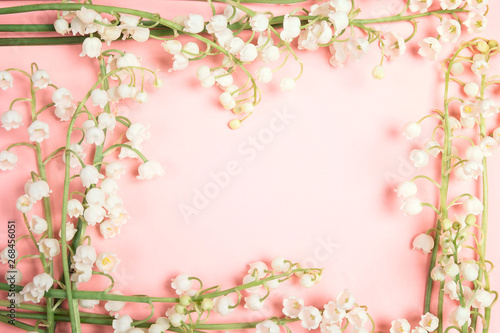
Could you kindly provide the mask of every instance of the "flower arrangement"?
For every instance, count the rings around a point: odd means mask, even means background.
[[[95,58],[97,79],[81,100],[76,100],[68,89],[51,80],[50,73],[33,63],[30,70],[11,68],[0,71],[0,87],[5,95],[14,84],[28,83],[29,95],[13,99],[1,116],[3,131],[27,130],[27,141],[7,143],[0,153],[0,170],[13,170],[21,161],[15,150],[27,148],[35,151],[36,165],[15,204],[24,223],[26,234],[18,237],[9,225],[8,246],[0,253],[0,259],[8,268],[0,289],[8,292],[8,299],[0,302],[8,310],[0,312],[0,322],[32,332],[55,332],[59,322],[69,322],[71,332],[83,332],[82,324],[109,326],[117,333],[160,332],[196,332],[251,329],[257,332],[290,332],[289,324],[298,321],[303,329],[324,332],[376,332],[375,323],[366,306],[359,304],[347,288],[323,306],[306,304],[302,298],[291,296],[283,297],[279,313],[263,320],[226,323],[212,322],[211,313],[226,316],[239,311],[259,311],[274,292],[289,280],[297,279],[306,289],[320,282],[323,270],[278,257],[270,263],[259,261],[252,263],[241,284],[226,290],[220,285],[205,287],[200,277],[182,274],[171,280],[174,297],[124,295],[116,289],[113,274],[124,256],[110,252],[98,252],[87,229],[94,228],[106,239],[118,237],[130,217],[118,192],[118,180],[126,172],[123,159],[137,160],[137,180],[150,180],[165,174],[161,164],[144,153],[143,147],[151,137],[148,125],[120,114],[120,103],[132,100],[140,104],[148,103],[147,84],[160,88],[164,85],[156,69],[146,68],[138,55],[113,48],[112,44],[119,39],[140,42],[158,39],[163,52],[173,59],[170,71],[181,71],[195,61],[210,57],[216,64],[198,66],[196,77],[202,87],[219,89],[218,102],[236,116],[228,123],[229,129],[238,129],[257,107],[262,97],[262,86],[273,82],[275,75],[291,58],[298,66],[297,74],[284,76],[278,83],[282,91],[293,91],[304,70],[296,49],[312,51],[328,47],[332,67],[339,67],[361,58],[373,44],[378,44],[381,56],[371,72],[374,79],[385,78],[384,61],[403,55],[425,16],[439,17],[435,35],[420,40],[418,54],[431,60],[437,59],[442,47],[441,42],[457,43],[463,26],[471,33],[484,32],[489,8],[486,1],[407,1],[398,15],[359,19],[361,11],[354,1],[336,0],[316,3],[304,9],[297,0],[241,1],[224,0],[222,5],[208,0],[212,15],[207,18],[195,12],[167,19],[159,14],[127,8],[94,4],[90,1],[39,4],[0,8],[0,15],[50,10],[55,16],[50,24],[24,25],[5,24],[0,29],[9,32],[33,31],[34,35],[54,31],[58,36],[0,40],[0,45],[51,44],[81,44],[81,57]],[[424,148],[411,150],[409,158],[415,168],[425,167],[432,156],[441,162],[438,179],[422,174],[402,183],[396,189],[404,214],[417,215],[427,206],[437,213],[436,225],[415,238],[413,246],[431,256],[422,320],[412,327],[406,319],[392,320],[390,332],[489,332],[491,309],[499,294],[491,288],[489,276],[493,265],[486,257],[486,239],[488,223],[488,185],[487,160],[500,141],[500,133],[492,120],[499,110],[489,90],[499,79],[489,73],[490,62],[499,50],[497,41],[477,38],[460,44],[456,52],[443,63],[445,88],[443,105],[421,120],[407,124],[403,132],[409,140],[420,136],[423,122],[438,121]],[[55,151],[47,151],[45,144],[51,138],[51,127],[46,119],[56,116],[66,133]],[[417,183],[427,179],[440,192],[438,205],[425,202],[417,195]],[[104,276],[111,282],[104,291],[83,291],[79,286],[90,281],[94,275]],[[123,310],[126,303],[147,304],[150,313],[145,319],[139,319]],[[28,260],[39,268],[30,282],[22,283],[23,275],[17,265]],[[397,22],[409,22],[413,30],[408,36],[381,27]],[[33,243],[37,251],[33,254],[18,253],[15,244],[20,241]],[[47,164],[58,160],[65,165],[58,176],[47,174]],[[455,194],[454,179],[472,184],[470,190]],[[61,214],[54,214],[53,193],[61,191]],[[295,4],[282,15],[274,14],[274,4]],[[153,319],[157,305],[162,303],[170,306],[165,314]],[[63,188],[53,188],[50,184],[51,177],[64,177]],[[453,82],[464,90],[466,98],[451,94]],[[89,311],[103,301],[106,314]],[[252,9],[251,2],[269,4],[266,10]],[[472,191],[479,183],[482,192],[479,199]],[[444,306],[454,307],[446,321]],[[37,205],[43,207],[43,215],[33,213]],[[29,105],[25,114],[19,110],[21,103]],[[439,285],[437,296],[432,290]]]

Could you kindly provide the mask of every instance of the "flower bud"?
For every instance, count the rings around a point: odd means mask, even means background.
[[[479,86],[474,82],[468,82],[464,87],[464,91],[467,96],[472,97],[476,96],[479,92]]]
[[[296,82],[293,78],[289,77],[286,77],[282,79],[280,86],[283,92],[284,91],[291,91],[295,88]]]
[[[450,219],[446,218],[442,221],[442,225],[444,230],[448,230],[452,227],[453,223]]]
[[[180,306],[181,305],[185,307],[187,307],[191,302],[191,297],[187,295],[182,295],[179,299]]]
[[[375,79],[380,80],[384,78],[385,76],[385,70],[383,66],[379,65],[378,65],[376,66],[375,66],[372,72],[372,77]]]
[[[465,223],[469,226],[473,226],[476,222],[476,216],[474,215],[470,214],[466,216]]]
[[[477,45],[477,48],[480,52],[485,53],[489,50],[490,47],[488,43],[482,40],[480,40]]]
[[[463,62],[454,62],[451,66],[450,70],[451,74],[455,75],[456,76],[461,75],[464,71],[464,65],[461,63]]]
[[[208,298],[204,298],[201,304],[202,309],[206,311],[208,311],[212,310],[214,306],[213,301],[213,300]]]
[[[405,135],[407,139],[413,139],[417,137],[421,134],[421,127],[419,123],[415,122],[411,122],[406,124],[404,130],[403,134]]]
[[[229,127],[234,130],[235,129],[239,128],[241,125],[241,121],[238,119],[235,119],[231,120],[228,124]]]

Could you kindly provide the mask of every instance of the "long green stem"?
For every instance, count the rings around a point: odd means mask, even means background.
[[[33,331],[37,332],[42,333],[46,332],[46,330],[38,329],[33,326],[27,324],[19,321],[17,320],[14,321],[14,324],[11,323],[11,318],[8,317],[2,314],[0,314],[0,322],[22,329],[24,329],[26,331]]]
[[[198,330],[232,330],[251,329],[256,327],[261,322],[243,322],[239,323],[208,324],[200,324],[192,325],[193,329],[193,332],[201,332]],[[104,325],[111,326],[114,319],[113,317],[103,318],[96,318],[82,317],[81,322],[85,324]],[[18,314],[20,318],[31,319],[46,320],[44,314],[38,313],[29,313],[23,312]],[[279,326],[298,321],[300,319],[277,318]],[[54,320],[64,322],[69,322],[71,318],[65,315],[56,315]],[[133,325],[134,327],[147,328],[154,324],[151,322],[144,322]],[[177,332],[186,332],[181,328],[176,328],[172,327],[168,329],[168,331]],[[4,316],[5,311],[0,311],[0,318]]]
[[[42,199],[43,205],[43,210],[45,218],[47,222],[47,238],[53,238],[53,223],[51,211],[50,197],[45,197]],[[36,156],[38,172],[42,180],[48,182],[45,166],[43,159],[41,147],[40,143],[37,142],[35,145]],[[47,306],[47,318],[48,332],[51,333],[55,332],[54,319],[53,306],[54,302],[52,298],[46,298]],[[36,108],[36,95],[35,88],[33,84],[32,80],[30,80],[31,102],[31,113],[33,118],[35,118],[37,113]],[[50,260],[49,265],[49,273],[52,278],[54,278],[54,264],[52,260]],[[43,257],[42,260],[46,260]]]
[[[152,21],[151,24],[158,24],[158,27],[151,31],[151,35],[158,36],[173,35],[175,33],[183,34],[183,27],[172,22],[158,17],[151,13],[127,8],[86,4],[85,6],[100,12],[113,13],[121,13],[139,16]],[[396,15],[387,17],[368,19],[352,19],[351,23],[356,26],[364,26],[370,24],[375,24],[406,21],[411,21],[425,16],[453,14],[468,11],[464,9],[458,9],[454,10],[439,10],[409,15]],[[0,46],[31,45],[75,44],[82,43],[85,37],[64,37],[25,38],[11,38],[0,39]],[[77,10],[81,9],[81,4],[61,3],[51,3],[45,4],[29,5],[10,7],[0,9],[0,15],[49,10]],[[45,32],[54,30],[53,25],[0,25],[0,31],[13,31],[11,32],[28,31],[32,32],[43,31]],[[284,16],[273,17],[270,21],[271,26],[278,27],[282,25]],[[229,27],[234,30],[243,29],[250,29],[249,23],[243,24],[236,23]],[[311,20],[318,19],[316,16],[298,15],[298,17],[305,22]],[[259,3],[268,3],[268,0],[255,0]],[[284,3],[294,3],[299,1],[291,0],[293,1],[284,0]]]
[[[481,163],[483,163],[482,184],[482,194],[483,208],[481,220],[481,231],[482,235],[480,243],[478,244],[480,255],[481,266],[486,267],[485,259],[486,257],[486,246],[488,226],[488,211],[489,207],[488,198],[488,182],[487,161],[486,156]],[[491,314],[491,307],[489,307],[484,309],[484,319],[485,323],[483,326],[483,333],[487,333],[489,330],[489,326]],[[480,136],[481,138],[486,136],[486,120],[484,116],[480,115]],[[490,285],[488,273],[481,271],[481,275],[479,277],[479,281],[481,281],[484,275],[485,290],[490,292]],[[486,86],[486,76],[483,74],[481,82],[481,97],[483,100]]]
[[[45,312],[46,306],[39,305],[26,303],[21,303],[16,305],[16,309],[26,310],[30,311],[39,312]],[[101,314],[85,312],[84,311],[80,311],[82,317],[99,318],[104,318],[109,319],[114,317]],[[56,309],[53,314],[68,315],[69,313],[67,309]],[[0,307],[7,307],[11,304],[9,300],[0,300]]]

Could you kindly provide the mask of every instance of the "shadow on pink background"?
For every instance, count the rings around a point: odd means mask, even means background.
[[[166,86],[156,92],[149,88],[150,102],[145,105],[128,103],[119,107],[120,112],[132,120],[150,123],[152,139],[142,147],[147,157],[162,162],[166,175],[153,181],[136,181],[137,161],[126,161],[128,174],[119,181],[120,191],[131,218],[118,237],[104,241],[97,229],[87,228],[98,251],[116,252],[122,261],[116,273],[117,288],[126,294],[147,294],[153,296],[174,296],[169,280],[183,271],[201,278],[207,286],[218,284],[228,287],[241,282],[250,262],[261,260],[268,262],[279,255],[307,265],[325,268],[321,283],[305,292],[297,284],[284,295],[302,295],[308,304],[321,307],[345,288],[350,288],[359,303],[367,306],[380,331],[388,332],[392,320],[405,317],[415,326],[420,319],[429,257],[411,249],[412,238],[434,225],[435,216],[430,209],[415,217],[405,217],[399,209],[399,202],[393,191],[394,185],[419,173],[407,161],[408,152],[430,136],[435,123],[424,122],[424,134],[414,142],[408,141],[399,133],[406,122],[419,119],[442,105],[443,84],[438,63],[428,61],[416,55],[415,40],[405,56],[386,64],[386,78],[380,82],[371,79],[371,69],[381,60],[376,46],[359,62],[335,69],[328,64],[328,50],[299,54],[305,65],[304,74],[293,93],[280,92],[278,79],[267,85],[261,105],[239,130],[231,131],[226,124],[235,116],[218,106],[218,90],[201,88],[195,74],[199,64],[214,64],[208,61],[192,64],[183,72],[167,73],[172,61],[155,40],[143,44],[118,42],[111,46],[142,56],[142,65],[159,71]],[[80,46],[5,47],[0,49],[1,68],[17,67],[27,70],[33,60],[50,73],[53,84],[71,89],[76,100],[80,100],[96,79],[97,61],[79,57]],[[0,227],[6,229],[7,220],[23,221],[15,208],[15,199],[21,195],[34,161],[31,153],[19,147],[20,160],[16,171],[2,172]],[[491,201],[488,258],[495,263],[500,260],[498,243],[500,212],[496,203],[500,196],[499,159],[496,155],[490,162]],[[143,10],[159,11],[166,16],[190,11],[190,4],[173,1],[149,1]],[[0,93],[0,110],[5,110],[12,98],[26,95],[29,91],[25,80],[16,75],[15,90]],[[17,139],[27,140],[24,130],[6,132],[2,129],[0,136],[0,149]],[[56,174],[62,170],[63,163],[57,158],[50,165],[50,184],[56,190],[63,182]],[[494,34],[500,26],[492,19],[500,14],[499,7],[492,3],[487,37],[499,37]],[[389,10],[380,0],[368,5],[360,4],[370,8],[361,14],[367,17]],[[420,183],[419,196],[433,204],[437,197],[433,188]],[[21,266],[25,275],[23,285],[39,270],[26,261]],[[54,149],[61,145],[53,140],[64,135],[55,128],[46,146]],[[500,309],[493,309],[491,332],[498,332]],[[241,314],[243,320],[260,320],[271,314],[268,310],[252,316]],[[94,285],[84,284],[83,289],[101,288],[108,282],[96,276]],[[291,63],[277,75],[295,74],[299,67]],[[437,33],[423,26],[418,39]],[[127,305],[122,312],[142,311],[144,307]],[[492,273],[493,290],[500,283],[498,273]],[[19,247],[29,253],[34,248],[26,242]],[[434,27],[438,19],[430,18],[421,21]],[[128,1],[126,6],[141,7],[144,2]],[[53,124],[58,122],[52,114],[42,116]],[[430,167],[420,171],[430,176],[437,172]],[[60,202],[53,207],[56,217],[60,217]],[[86,326],[84,332],[104,332]],[[21,3],[5,0],[3,7]],[[119,1],[100,1],[99,4],[119,4]],[[163,315],[166,308],[159,306],[156,313]],[[0,244],[7,241],[2,230]],[[302,331],[301,326],[293,326],[294,331]],[[2,332],[16,331],[2,327]]]

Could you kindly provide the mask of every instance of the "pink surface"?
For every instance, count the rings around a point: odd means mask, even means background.
[[[142,64],[159,70],[165,85],[160,91],[150,91],[150,101],[147,105],[127,104],[120,108],[132,120],[151,123],[152,140],[143,146],[147,156],[161,162],[167,174],[153,181],[139,182],[135,180],[137,162],[126,163],[131,174],[119,181],[121,195],[132,218],[118,237],[106,241],[90,228],[93,243],[99,250],[117,253],[122,260],[116,275],[119,289],[126,294],[173,295],[168,283],[177,273],[186,272],[202,279],[206,285],[221,284],[227,287],[240,282],[250,262],[261,260],[268,262],[278,255],[309,265],[325,268],[322,282],[308,291],[289,291],[304,296],[309,304],[321,306],[345,288],[351,289],[359,303],[367,306],[380,331],[388,332],[391,320],[406,317],[414,326],[420,318],[429,257],[410,249],[414,236],[432,226],[436,216],[429,210],[415,217],[405,217],[399,210],[399,202],[392,190],[398,181],[418,174],[406,161],[409,151],[432,132],[432,123],[426,123],[421,141],[408,142],[400,133],[405,122],[419,119],[435,108],[442,108],[443,84],[438,64],[418,57],[415,41],[403,57],[386,65],[386,78],[380,82],[371,79],[371,69],[380,61],[376,46],[360,61],[335,70],[328,63],[329,51],[299,52],[306,69],[294,92],[282,93],[276,80],[269,84],[261,104],[239,130],[230,131],[225,124],[235,116],[218,106],[216,89],[201,88],[194,75],[201,61],[180,72],[168,73],[171,62],[156,40],[143,44],[119,42],[112,46],[143,56]],[[80,46],[10,47],[0,49],[1,68],[17,67],[27,70],[32,60],[48,71],[54,83],[69,88],[76,99],[80,100],[95,79],[96,60],[79,59]],[[32,167],[32,154],[21,148],[17,171],[0,173],[1,189],[0,244],[5,244],[6,220],[23,221],[14,206]],[[491,206],[488,257],[495,263],[500,262],[499,225],[500,175],[497,171],[500,161],[496,155],[490,162]],[[178,13],[189,10],[189,6],[180,2],[149,1],[145,10]],[[387,5],[379,1],[367,5],[362,1],[363,17],[387,14]],[[29,93],[16,76],[17,95],[0,91],[0,108],[5,111],[12,97]],[[500,16],[500,7],[493,3],[486,37],[498,37],[499,24],[493,18]],[[500,330],[499,306],[493,309],[491,333]],[[431,187],[424,187],[420,195],[431,203],[437,198]],[[217,186],[213,178],[231,168],[234,173]],[[14,141],[9,133],[1,130],[0,148]],[[188,218],[181,210],[187,206],[195,207],[197,214]],[[26,284],[35,272],[24,262]],[[493,289],[498,289],[500,277],[496,271],[492,275]],[[62,180],[52,172],[51,186],[61,186]],[[245,319],[256,320],[270,314],[267,310]],[[60,170],[63,164],[58,160],[51,164],[51,172]],[[213,192],[212,198],[201,200],[198,192]],[[436,34],[423,25],[420,37]],[[280,75],[298,71],[291,63]],[[140,7],[140,1],[128,1],[126,5]],[[2,7],[14,5],[17,1],[3,1]],[[120,1],[100,1],[99,4],[116,4]],[[446,47],[442,55],[448,55],[452,47]],[[436,18],[421,21],[436,24]],[[27,138],[21,129],[16,135]],[[432,168],[423,170],[431,176]],[[86,327],[85,332],[99,332]],[[2,277],[6,267],[0,267]]]

